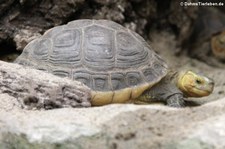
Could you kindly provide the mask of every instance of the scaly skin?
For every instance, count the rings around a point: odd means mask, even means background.
[[[170,73],[157,84],[151,88],[145,91],[140,97],[136,99],[137,102],[148,103],[154,102],[161,101],[165,102],[168,105],[174,107],[181,107],[185,106],[185,98],[190,97],[200,97],[207,96],[211,93],[212,93],[214,87],[214,83],[212,79],[209,78],[195,73],[191,71],[187,71],[175,72],[171,71]]]

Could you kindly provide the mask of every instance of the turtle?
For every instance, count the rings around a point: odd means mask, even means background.
[[[212,79],[194,72],[190,70],[176,71],[169,69],[167,64],[153,49],[141,36],[117,23],[109,20],[100,20],[82,19],[69,22],[65,25],[55,27],[47,31],[40,37],[30,42],[24,49],[21,55],[14,61],[16,63],[48,72],[61,77],[67,77],[70,79],[80,81],[91,89],[91,106],[100,106],[115,103],[126,103],[149,104],[153,102],[161,102],[173,107],[181,107],[186,106],[185,102],[185,98],[190,97],[201,97],[209,95],[213,90],[214,83]]]
[[[196,20],[193,26],[193,32],[190,39],[191,39],[190,43],[192,43],[190,48],[189,53],[192,57],[196,58],[212,66],[223,67],[224,69],[225,65],[224,63],[225,61],[225,14],[217,9],[215,8],[205,8],[201,7],[203,8],[199,8],[198,18]]]

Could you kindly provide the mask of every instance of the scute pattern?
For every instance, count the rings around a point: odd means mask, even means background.
[[[67,27],[64,25],[63,25],[61,26],[54,27],[46,31],[41,38],[50,39],[54,38],[55,37]]]
[[[128,87],[127,86],[126,84],[125,75],[123,73],[119,72],[116,72],[114,73],[111,74],[111,78],[110,82],[111,80],[112,90],[118,90],[124,88]]]
[[[84,29],[84,48],[83,46],[84,52],[83,50],[85,62],[87,67],[88,67],[95,70],[108,70],[113,68],[114,66],[114,57],[115,53],[114,44],[114,36],[113,31],[105,28],[94,25]],[[102,62],[104,62],[104,65],[102,65]]]
[[[126,77],[127,83],[127,85],[130,86],[135,86],[139,84],[143,83],[142,77],[139,72],[128,72],[126,76],[127,78]]]
[[[79,42],[79,36],[80,36],[77,30],[63,30],[63,31],[57,34],[53,39],[53,43],[55,47],[68,47],[73,45],[75,41],[77,41],[77,39],[76,39],[77,37]]]
[[[109,81],[108,76],[109,75],[99,74],[95,75],[97,74],[93,75],[93,88],[94,88],[98,91],[107,91],[111,90],[108,82]]]
[[[137,34],[129,30],[114,22],[105,20],[80,20],[71,22],[66,25],[55,27],[46,32],[42,37],[29,43],[25,48],[23,53],[17,58],[16,62],[24,65],[28,65],[38,69],[47,71],[62,77],[68,77],[81,82],[93,89],[93,90],[102,92],[120,90],[126,88],[138,87],[139,85],[146,84],[153,85],[162,79],[167,73],[167,65],[151,48],[144,40],[144,39]]]
[[[154,68],[149,67],[147,68],[146,68],[142,70],[143,74],[144,75],[146,80],[149,82],[154,82],[155,79],[157,79],[157,74],[154,69]]]
[[[40,60],[47,61],[48,57],[48,53],[49,49],[51,46],[51,44],[49,40],[47,39],[41,39],[33,43],[32,48],[32,53],[31,53],[33,58],[37,60]]]
[[[80,64],[80,60],[81,58],[80,54],[81,48],[81,34],[79,30],[75,30],[75,29],[73,30],[63,30],[53,37],[53,45],[54,45],[51,52],[50,51],[50,56],[49,61],[53,63],[54,64],[72,64],[76,66]]]
[[[148,59],[148,51],[146,50],[145,49],[143,45],[139,44],[133,36],[127,32],[121,32],[117,33],[117,67],[120,68],[129,68],[127,67],[137,68],[142,65],[147,64],[149,60]]]
[[[70,79],[70,73],[71,75],[70,71],[66,70],[61,70],[63,69],[59,70],[53,70],[52,73],[53,74],[60,77],[69,77]]]
[[[85,71],[79,70],[78,71],[74,71],[73,74],[73,79],[79,81],[83,83],[89,87],[92,88],[93,84],[92,86],[93,82],[91,78],[91,73],[84,70]]]
[[[91,26],[89,25],[93,24],[93,20],[85,19],[81,19],[83,20],[78,20],[70,22],[67,24],[67,28],[83,28],[87,26]]]
[[[166,73],[167,71],[167,66],[165,62],[157,55],[154,55],[155,58],[154,59],[153,66],[152,66],[158,76],[160,76]]]

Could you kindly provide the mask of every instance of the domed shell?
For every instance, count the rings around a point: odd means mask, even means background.
[[[49,30],[41,37],[29,43],[25,48],[22,54],[17,58],[16,62],[23,65],[28,65],[35,68],[49,72],[62,77],[67,77],[82,82],[92,89],[92,100],[94,105],[101,105],[113,102],[126,102],[130,99],[137,98],[145,90],[160,81],[167,73],[167,65],[152,49],[145,41],[142,37],[135,33],[114,22],[107,20],[76,20],[62,26],[55,27]]]

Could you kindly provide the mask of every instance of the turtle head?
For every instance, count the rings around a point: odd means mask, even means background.
[[[178,80],[177,85],[179,89],[183,92],[185,96],[190,97],[201,97],[209,95],[211,93],[212,93],[214,86],[214,81],[211,79],[202,75],[195,73],[191,71],[186,71],[184,72],[180,72],[178,76]]]

